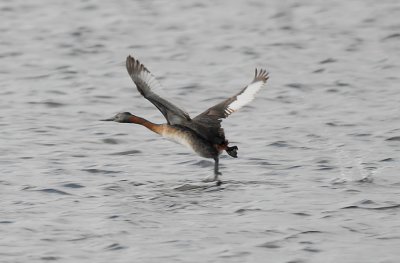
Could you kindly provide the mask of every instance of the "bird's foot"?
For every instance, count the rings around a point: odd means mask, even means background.
[[[214,176],[214,181],[216,181],[216,185],[219,186],[223,183],[222,182],[219,178],[220,177],[218,176],[223,174],[220,172],[216,172]]]

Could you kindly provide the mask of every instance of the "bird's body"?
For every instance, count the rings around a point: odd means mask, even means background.
[[[218,179],[219,156],[224,150],[231,156],[237,158],[237,146],[228,147],[229,142],[225,138],[224,130],[221,127],[221,119],[226,117],[252,100],[255,94],[266,82],[268,78],[268,73],[264,70],[256,71],[254,79],[252,83],[244,88],[241,92],[208,109],[204,112],[192,119],[186,112],[154,93],[151,87],[160,85],[146,67],[129,55],[126,62],[127,71],[136,85],[139,92],[159,109],[168,122],[164,124],[155,124],[145,119],[131,114],[127,112],[117,114],[115,117],[105,120],[126,123],[134,123],[139,124],[168,139],[175,141],[188,147],[202,157],[215,159],[214,174],[214,180],[220,182]]]
[[[164,125],[164,130],[161,135],[166,138],[177,142],[187,147],[192,150],[200,156],[206,158],[214,158],[218,156],[220,152],[216,146],[199,135],[194,131],[184,126],[176,125],[168,126],[170,125]]]

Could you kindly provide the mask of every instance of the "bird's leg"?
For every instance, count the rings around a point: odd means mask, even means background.
[[[219,179],[219,175],[221,175],[221,173],[219,171],[219,160],[218,155],[215,159],[214,157],[215,162],[214,169],[214,181],[216,181],[217,186],[221,185],[222,183]]]

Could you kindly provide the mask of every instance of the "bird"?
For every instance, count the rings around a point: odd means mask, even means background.
[[[142,96],[149,101],[162,113],[167,122],[162,124],[157,124],[138,116],[134,115],[129,112],[121,112],[112,117],[101,121],[112,121],[120,123],[130,123],[142,125],[157,134],[186,146],[202,157],[209,158],[214,160],[214,176],[210,179],[221,185],[219,166],[219,157],[224,151],[233,158],[237,158],[238,146],[229,146],[229,142],[225,137],[224,129],[221,126],[222,119],[226,118],[247,104],[254,99],[257,92],[266,85],[266,83],[269,78],[269,73],[264,69],[255,69],[255,73],[253,81],[233,96],[209,108],[192,119],[187,112],[157,94],[154,90],[161,86],[153,74],[137,59],[129,55],[126,60],[126,68],[128,73]]]

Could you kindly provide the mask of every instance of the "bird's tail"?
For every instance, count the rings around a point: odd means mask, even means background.
[[[226,152],[231,156],[235,158],[237,158],[237,153],[238,147],[236,146],[231,146],[233,147],[228,147],[226,148]]]

